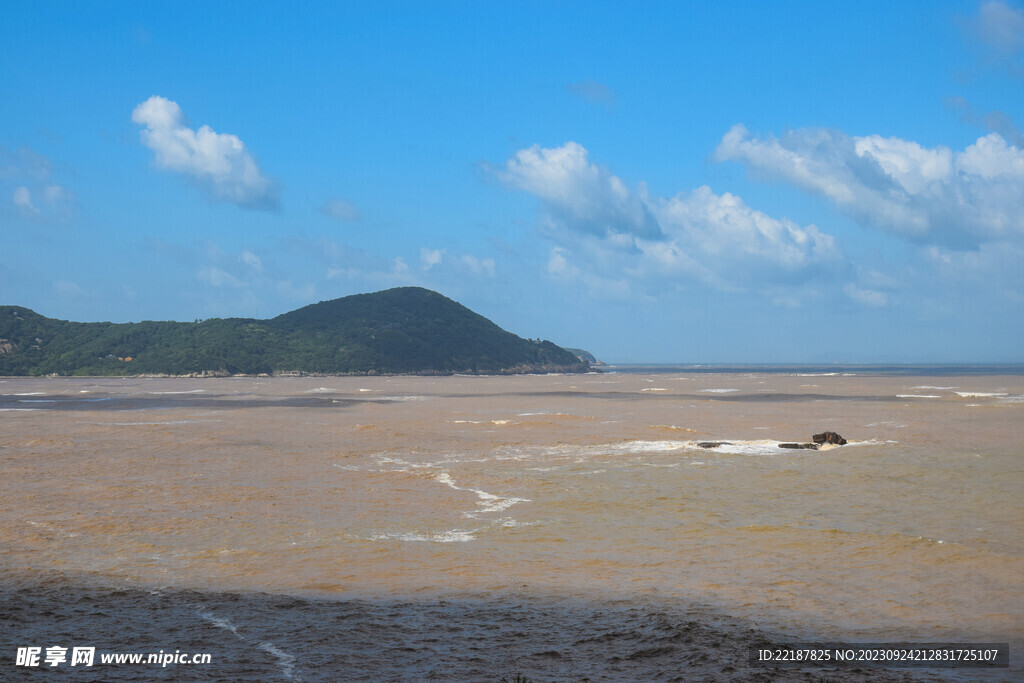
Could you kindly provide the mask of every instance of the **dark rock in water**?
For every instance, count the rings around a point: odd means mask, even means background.
[[[715,448],[720,446],[729,445],[733,445],[729,442],[698,442],[696,446],[707,449]]]
[[[794,449],[802,449],[817,450],[818,446],[816,443],[780,443],[779,446],[781,448]]]
[[[812,439],[815,444],[828,444],[843,445],[847,444],[847,440],[840,436],[837,432],[827,431],[822,433],[813,435]]]

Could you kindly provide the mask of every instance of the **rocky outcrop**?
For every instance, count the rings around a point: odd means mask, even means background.
[[[824,444],[845,445],[847,444],[847,440],[840,436],[837,432],[827,431],[822,433],[813,435],[812,439],[815,444]]]
[[[819,446],[828,444],[835,445],[846,445],[848,441],[835,432],[827,431],[822,433],[812,435],[812,443],[780,443],[778,447],[789,449],[798,449],[817,450]]]

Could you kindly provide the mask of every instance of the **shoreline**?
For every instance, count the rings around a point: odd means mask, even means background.
[[[1024,376],[1024,363],[1017,362],[995,363],[908,363],[797,363],[669,364],[593,364],[586,370],[572,370],[564,368],[540,369],[510,368],[502,372],[443,371],[428,370],[396,373],[369,371],[342,373],[330,373],[299,371],[278,371],[258,374],[232,373],[221,370],[210,370],[180,374],[155,373],[88,375],[51,373],[42,375],[0,375],[0,380],[63,379],[227,379],[240,378],[259,379],[401,377],[492,377],[563,375],[569,376],[604,375],[655,375],[678,374],[709,375],[746,375],[750,374],[812,376],[828,377],[844,375],[906,377],[1005,376]]]

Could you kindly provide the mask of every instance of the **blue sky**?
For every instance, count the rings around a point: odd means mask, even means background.
[[[46,316],[82,321],[271,316],[317,301],[405,284],[437,289],[518,334],[584,348],[612,362],[1024,362],[1024,5],[1017,2],[529,2],[459,3],[293,3],[89,2],[7,3],[0,35],[0,303],[28,306]]]

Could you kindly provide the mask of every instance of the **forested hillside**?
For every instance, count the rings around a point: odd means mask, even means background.
[[[582,372],[588,369],[577,357],[548,341],[529,341],[503,330],[489,320],[436,292],[416,287],[404,287],[321,302],[266,320],[238,318],[212,319],[197,322],[81,323],[47,318],[21,306],[0,306],[0,375],[32,375],[245,374],[294,372],[334,374],[406,374]]]

